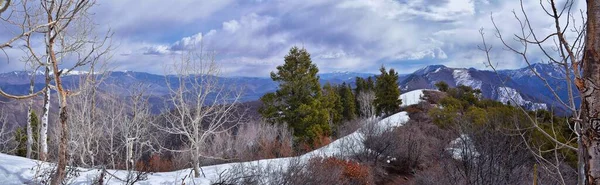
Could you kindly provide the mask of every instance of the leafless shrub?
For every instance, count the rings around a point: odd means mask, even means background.
[[[346,160],[339,159],[332,157],[326,158],[313,158],[310,160],[306,170],[308,176],[304,179],[309,179],[308,184],[373,184],[375,183],[373,175],[371,169],[368,165]]]
[[[275,158],[289,157],[294,155],[293,144],[293,137],[287,126],[284,124],[272,124],[261,121],[256,121],[239,125],[238,129],[217,134],[210,138],[205,153],[225,159],[232,159],[228,162],[235,161],[246,161]],[[220,163],[228,161],[207,159],[202,161],[203,165]]]
[[[443,92],[438,91],[426,90],[427,91],[423,91],[424,96],[424,100],[429,104],[438,104],[441,100],[447,96],[447,94]]]
[[[426,102],[420,102],[420,103],[406,107],[405,110],[408,114],[411,120],[417,122],[429,122],[432,120],[431,119],[428,114],[429,110],[433,108],[433,107],[430,103]]]
[[[3,153],[12,154],[15,150],[17,146],[13,135],[13,129],[9,126],[7,114],[5,114],[4,110],[0,110],[0,152]]]
[[[357,100],[359,105],[359,113],[362,117],[369,118],[374,117],[376,114],[375,105],[374,107],[373,103],[375,99],[375,93],[372,91],[362,91],[364,92],[360,92],[357,96]]]
[[[377,120],[369,121],[360,131],[362,138],[356,140],[364,143],[365,148],[359,149],[355,149],[343,150],[353,152],[352,158],[365,164],[369,164],[372,168],[373,175],[378,183],[390,182],[398,175],[413,175],[424,169],[430,168],[436,165],[444,148],[449,137],[449,133],[442,130],[429,122],[418,122],[411,120],[402,126],[382,131],[380,125],[378,125]],[[352,147],[351,141],[348,146]]]
[[[415,178],[413,184],[418,185],[434,185],[447,184],[451,184],[451,180],[447,177],[450,177],[445,173],[447,173],[443,168],[439,166],[435,166],[427,169],[424,171],[420,172],[415,175]],[[437,161],[441,163],[443,162],[439,161]]]
[[[222,172],[218,178],[212,184],[257,184],[290,185],[321,184],[338,184],[342,185],[367,184],[374,184],[374,180],[371,171],[371,167],[355,162],[338,159],[332,157],[326,158],[312,158],[306,161],[296,158],[290,160],[283,163],[279,163],[275,162],[266,164],[254,163],[242,163],[236,164],[231,168]]]
[[[523,184],[533,182],[533,166],[538,163],[528,150],[525,141],[518,136],[512,135],[499,128],[494,128],[490,126],[486,127],[476,128],[465,126],[470,124],[463,120],[463,124],[459,125],[464,142],[455,143],[461,145],[458,150],[453,150],[454,153],[445,152],[440,160],[443,171],[427,172],[434,173],[432,182],[443,182],[453,184],[488,184],[492,185],[497,184]],[[563,174],[559,175],[553,174],[554,170],[544,170],[542,165],[536,165],[540,167],[536,175],[539,184],[574,184],[576,175],[572,169],[563,163],[561,171],[565,172],[572,171],[570,175]]]
[[[221,185],[227,184],[262,185],[285,185],[306,184],[303,174],[305,174],[305,165],[303,161],[296,158],[294,158],[283,163],[277,163],[277,162],[265,164],[261,163],[240,163],[236,164],[229,169],[221,172],[218,177],[212,183]]]
[[[345,121],[336,128],[338,134],[337,137],[340,138],[348,135],[357,131],[366,124],[369,120],[369,118],[364,118],[360,117],[362,118],[357,118],[349,121]]]
[[[380,165],[384,168],[391,172],[399,174],[414,174],[418,169],[423,169],[426,164],[425,163],[434,159],[432,154],[441,151],[436,138],[427,137],[421,129],[415,124],[407,124],[407,125],[385,132],[378,136],[368,138],[365,142],[366,147],[374,151],[372,155],[376,155],[376,166]]]
[[[171,158],[171,161],[173,166],[173,170],[178,170],[187,168],[191,168],[192,166],[191,162],[190,162],[189,158],[191,158],[191,154],[188,152],[175,152],[177,153],[172,153],[170,154]]]

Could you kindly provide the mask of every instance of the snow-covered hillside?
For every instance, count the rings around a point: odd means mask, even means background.
[[[497,91],[498,95],[497,94],[496,100],[503,103],[511,102],[512,105],[517,105],[526,107],[529,110],[547,110],[547,105],[543,103],[535,103],[531,101],[527,100],[525,100],[517,90],[512,88],[506,87],[498,87]]]
[[[424,96],[423,91],[424,90],[415,90],[408,92],[401,95],[400,98],[402,101],[402,105],[400,106],[407,106],[415,104],[416,104],[422,99],[420,98]]]
[[[156,173],[149,174],[146,179],[139,184],[181,184],[183,178],[186,184],[210,184],[216,180],[224,172],[238,165],[261,167],[265,168],[275,166],[282,168],[286,168],[292,161],[305,162],[314,157],[327,157],[331,156],[342,157],[348,156],[353,151],[357,151],[364,148],[364,135],[362,131],[358,130],[323,147],[298,157],[294,157],[270,159],[239,163],[231,163],[202,167],[203,176],[199,178],[190,178],[192,169],[188,169],[170,172]],[[10,185],[11,184],[29,184],[36,174],[38,167],[51,165],[37,161],[20,157],[3,154],[0,154],[0,184]],[[376,126],[382,130],[390,129],[396,127],[401,126],[409,120],[407,112],[400,112],[377,122]],[[74,178],[71,183],[78,184],[88,184],[100,175],[100,171],[95,169],[91,169],[77,168],[80,172],[78,177]],[[423,94],[423,90],[416,90],[401,95],[404,106],[418,103]],[[109,170],[108,172],[123,180],[129,172],[120,170]],[[116,178],[106,178],[105,182],[109,184],[122,184],[122,182]]]
[[[552,103],[552,100],[547,98],[547,93],[544,95],[540,93],[545,93],[546,87],[538,91],[540,82],[530,81],[538,77],[534,75],[524,75],[520,73],[532,73],[532,69],[526,68],[515,70],[501,71],[500,73],[470,68],[451,68],[441,65],[432,65],[418,70],[404,79],[399,84],[402,90],[407,91],[414,89],[435,88],[435,84],[442,81],[447,83],[451,87],[462,85],[481,90],[483,97],[505,103],[511,101],[513,105],[517,105],[525,107],[530,110],[548,109]],[[555,78],[551,75],[556,75],[560,73],[553,67],[548,65],[536,64],[534,70],[548,78]],[[529,86],[536,86],[536,88],[529,88]],[[500,79],[506,80],[503,83]],[[555,82],[554,84],[561,84]]]
[[[462,85],[469,86],[475,89],[481,89],[482,87],[482,82],[479,80],[474,79],[470,74],[468,69],[455,69],[453,72],[453,76],[456,83],[456,85]]]

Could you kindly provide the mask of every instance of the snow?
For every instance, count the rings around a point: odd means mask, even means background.
[[[421,97],[425,96],[424,95],[423,92],[425,90],[421,89],[419,90],[415,90],[405,93],[400,96],[400,99],[402,99],[402,105],[403,107],[415,104],[417,104],[421,101]]]
[[[505,104],[510,101],[512,105],[514,105],[525,106],[527,109],[532,110],[547,110],[547,105],[543,103],[535,103],[531,101],[527,100],[525,100],[517,90],[512,88],[506,87],[498,87],[497,91],[498,93],[496,100]]]
[[[465,158],[469,159],[472,158],[479,156],[479,154],[476,150],[473,142],[469,136],[464,134],[462,134],[456,139],[450,142],[449,146],[446,150],[450,152],[451,153],[453,158],[457,160],[462,160]]]
[[[419,74],[419,75],[435,73],[439,72],[443,69],[447,69],[447,67],[442,65],[431,65],[422,68],[414,72],[414,74]]]
[[[323,147],[300,156],[284,158],[269,159],[237,163],[230,163],[201,167],[203,174],[198,178],[190,178],[193,174],[191,169],[187,169],[170,172],[152,173],[148,175],[146,179],[139,184],[182,184],[182,179],[186,179],[184,184],[210,184],[216,180],[224,172],[238,165],[266,168],[275,166],[284,169],[293,161],[306,162],[311,158],[316,157],[346,157],[357,151],[364,149],[363,141],[365,137],[364,128],[339,139]],[[25,158],[0,153],[0,184],[35,184],[32,180],[38,171],[39,167],[49,167],[54,164],[47,163]],[[404,125],[409,119],[407,112],[400,112],[380,120],[375,125],[381,131],[390,129]],[[80,171],[78,176],[72,179],[71,183],[76,184],[88,184],[101,173],[96,169],[92,169],[76,168]],[[403,101],[403,105],[407,106],[418,103],[422,94],[423,90],[416,90],[400,95]],[[128,172],[123,170],[108,170],[108,172],[119,178],[123,178],[127,176]],[[115,178],[106,179],[105,184],[121,184],[124,183]],[[374,120],[378,118],[371,118]]]
[[[402,126],[405,122],[407,122],[409,118],[407,112],[400,112],[386,118],[385,118],[378,122],[378,126],[379,125],[383,128],[381,129],[385,129]]]
[[[507,87],[498,87],[497,92],[498,90],[498,97],[495,99],[500,102],[505,103],[510,101],[513,104],[521,105],[525,103],[526,99],[525,101],[520,94],[521,93],[518,93],[516,89],[511,88]]]
[[[86,71],[81,71],[73,70],[63,75],[84,75],[90,73]],[[64,69],[65,73],[67,70],[68,69]]]
[[[469,86],[475,89],[481,89],[482,85],[482,82],[478,80],[473,79],[469,73],[470,72],[466,69],[457,69],[453,71],[453,77],[456,83],[456,85],[462,85]]]

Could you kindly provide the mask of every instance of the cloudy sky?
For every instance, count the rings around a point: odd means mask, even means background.
[[[472,67],[484,69],[485,54],[476,47],[482,43],[478,30],[482,28],[486,29],[488,42],[494,45],[493,58],[500,68],[515,68],[525,66],[516,56],[503,50],[493,34],[490,18],[491,13],[503,33],[510,35],[521,30],[511,11],[520,9],[518,0],[308,0],[304,1],[284,0],[178,0],[174,1],[154,0],[102,0],[92,9],[93,19],[97,24],[98,34],[110,29],[114,32],[113,41],[115,48],[110,66],[116,70],[131,70],[162,74],[167,65],[178,57],[182,51],[202,45],[206,50],[214,51],[224,74],[230,76],[265,76],[283,62],[283,58],[293,45],[306,48],[322,72],[347,71],[376,73],[381,65],[394,68],[403,73],[408,73],[427,65],[442,64],[452,67]],[[552,20],[547,18],[539,5],[539,1],[526,0],[525,8],[534,24],[542,32],[553,29]],[[0,72],[23,69],[23,64],[18,62],[18,48],[7,52],[12,62],[5,63],[6,57],[0,58]],[[585,2],[574,5],[581,9]],[[0,30],[0,35],[6,35],[6,31]]]

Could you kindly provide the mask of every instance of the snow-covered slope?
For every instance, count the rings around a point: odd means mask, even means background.
[[[505,104],[508,102],[511,102],[511,105],[517,105],[526,107],[529,110],[546,110],[548,109],[546,104],[542,103],[535,103],[531,101],[527,100],[525,100],[517,90],[512,88],[506,87],[498,87],[497,91],[498,95],[497,94],[496,100]]]
[[[514,105],[520,105],[526,107],[530,110],[547,109],[555,106],[554,102],[553,95],[547,93],[548,88],[543,85],[546,83],[536,80],[537,76],[532,74],[532,70],[528,68],[496,72],[471,68],[452,68],[441,65],[432,65],[418,70],[411,74],[401,81],[399,85],[403,91],[408,91],[416,89],[436,88],[435,84],[442,81],[446,83],[451,87],[456,87],[462,85],[481,90],[483,98],[499,101],[506,103],[510,97],[521,98]],[[548,79],[554,79],[560,76],[560,71],[551,66],[542,64],[536,64],[533,71],[537,71],[541,75]],[[554,81],[549,84],[556,85],[565,86],[566,84]],[[503,91],[501,87],[508,87],[510,92]]]
[[[469,86],[475,89],[481,89],[482,87],[482,82],[479,80],[474,79],[470,74],[469,70],[465,69],[455,69],[453,72],[453,76],[456,83],[456,85],[462,85]]]
[[[422,99],[420,98],[424,96],[423,91],[423,89],[419,89],[421,90],[415,90],[405,93],[400,96],[400,99],[402,99],[402,105],[400,106],[407,106],[415,104],[416,104]]]
[[[366,147],[363,145],[364,137],[363,131],[359,130],[351,134],[341,138],[321,148],[298,157],[281,158],[261,160],[239,163],[231,163],[202,167],[204,176],[197,178],[190,178],[191,169],[186,169],[172,172],[154,173],[148,175],[148,179],[141,182],[140,184],[181,184],[184,177],[187,184],[210,184],[216,180],[224,172],[238,165],[261,167],[265,168],[275,166],[281,168],[285,168],[293,161],[305,162],[314,157],[328,157],[330,156],[343,157],[350,155],[354,151],[358,151]],[[6,185],[17,184],[31,184],[34,177],[39,166],[48,166],[50,164],[20,157],[3,154],[0,153],[0,184]],[[409,120],[407,112],[400,112],[377,122],[376,126],[383,130],[401,126]],[[80,170],[79,176],[73,179],[72,183],[77,184],[88,184],[100,174],[100,170],[92,169],[77,168]],[[418,103],[423,93],[423,90],[416,90],[400,95],[405,106]],[[109,170],[109,172],[117,177],[122,178],[126,177],[128,172],[120,170]],[[122,184],[122,182],[115,178],[104,180],[108,184]]]

